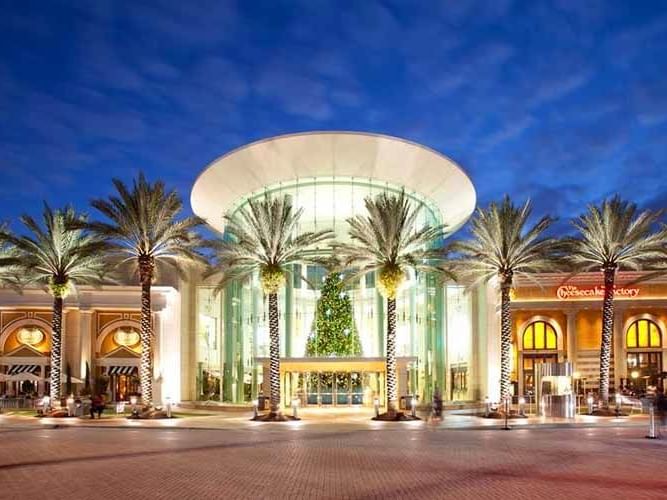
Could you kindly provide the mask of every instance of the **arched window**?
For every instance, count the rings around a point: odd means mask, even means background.
[[[639,319],[631,324],[627,329],[626,342],[627,348],[658,348],[662,346],[660,329],[656,323],[648,319]]]
[[[524,350],[557,350],[557,338],[555,330],[550,324],[544,321],[536,321],[525,327],[523,335],[522,344]]]

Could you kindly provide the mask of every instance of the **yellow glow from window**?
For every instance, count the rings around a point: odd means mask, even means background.
[[[547,337],[546,339],[547,349],[557,349],[557,341],[555,332],[553,328],[549,325],[547,325]]]
[[[523,348],[526,349],[532,349],[534,348],[534,344],[533,325],[529,325],[526,329],[523,338]]]
[[[651,321],[649,325],[650,331],[650,347],[661,347],[661,337],[660,332],[656,324]]]
[[[629,348],[633,348],[637,347],[636,336],[636,322],[635,322],[628,329],[627,338],[626,340],[628,349]]]
[[[535,349],[545,349],[545,323],[540,321],[534,324],[535,332]]]
[[[640,320],[637,322],[638,336],[638,347],[648,347],[649,345],[648,322],[645,320]]]

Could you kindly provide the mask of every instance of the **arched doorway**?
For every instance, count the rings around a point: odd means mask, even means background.
[[[662,331],[657,322],[650,318],[640,318],[631,322],[627,328],[625,337],[627,350],[626,361],[628,379],[627,383],[629,387],[638,392],[644,392],[649,385],[661,385],[662,359]]]
[[[112,401],[128,401],[131,396],[140,394],[139,369],[141,349],[139,327],[135,321],[116,321],[104,329],[100,335],[97,343],[98,349],[98,355],[96,360],[97,372],[95,383],[95,391],[104,394]]]
[[[49,390],[50,362],[50,353],[51,343],[50,328],[47,323],[31,318],[12,323],[4,330],[0,336],[0,392],[7,397],[34,398],[47,394]]]
[[[558,337],[556,329],[552,323],[543,319],[539,319],[531,322],[524,327],[521,333],[520,339],[521,351],[520,363],[521,371],[521,384],[520,391],[524,394],[534,394],[535,390],[536,372],[537,365],[543,363],[553,363],[558,362]]]

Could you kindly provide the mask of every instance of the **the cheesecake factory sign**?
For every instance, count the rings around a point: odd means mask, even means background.
[[[579,299],[600,299],[604,298],[604,287],[602,286],[587,287],[583,288],[573,285],[565,285],[557,288],[556,293],[557,297],[562,300]],[[614,298],[635,298],[640,294],[640,289],[638,288],[614,287]]]

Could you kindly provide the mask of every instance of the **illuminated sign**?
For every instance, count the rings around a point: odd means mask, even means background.
[[[581,288],[574,285],[565,285],[559,287],[556,291],[557,297],[562,300],[575,299],[595,299],[604,298],[604,287],[600,286]],[[640,292],[639,288],[614,287],[614,298],[636,298]]]
[[[33,346],[38,344],[44,340],[45,336],[41,330],[37,328],[23,328],[18,331],[17,336],[18,340],[21,344]]]
[[[140,339],[138,332],[131,330],[124,330],[120,329],[116,331],[115,330],[113,338],[116,344],[128,347],[134,346],[139,343]]]

